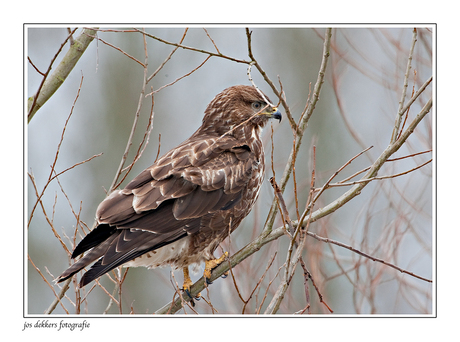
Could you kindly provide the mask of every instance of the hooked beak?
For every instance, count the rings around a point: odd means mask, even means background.
[[[281,112],[277,109],[279,108],[274,107],[273,109],[272,107],[272,113],[270,113],[270,118],[272,118],[277,119],[280,123],[282,119],[282,115]]]

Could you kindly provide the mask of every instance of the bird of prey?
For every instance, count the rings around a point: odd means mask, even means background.
[[[205,262],[204,278],[209,281],[212,269],[225,260],[227,253],[216,259],[213,254],[218,245],[236,229],[251,210],[258,196],[264,176],[264,152],[260,136],[263,127],[272,117],[281,121],[281,113],[261,91],[251,86],[238,85],[227,88],[216,96],[206,108],[201,127],[188,139],[167,153],[133,179],[124,189],[113,191],[98,207],[96,212],[97,226],[76,246],[71,258],[86,253],[56,279],[60,283],[95,262],[79,281],[80,288],[120,265],[128,267],[141,266],[152,268],[170,265],[174,268],[182,268],[184,275],[183,290],[188,293],[192,284],[187,266]]]

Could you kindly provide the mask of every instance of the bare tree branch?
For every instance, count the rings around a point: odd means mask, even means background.
[[[91,36],[95,34],[94,29],[85,29],[79,37],[72,44],[63,59],[53,73],[48,78],[48,75],[51,70],[52,65],[65,44],[66,44],[67,40],[71,38],[76,29],[74,29],[61,46],[57,53],[52,60],[40,86],[36,94],[28,99],[28,123],[32,119],[35,114],[63,83],[87,48],[93,39]]]

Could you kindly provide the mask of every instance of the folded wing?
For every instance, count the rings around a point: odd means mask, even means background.
[[[232,136],[216,137],[193,137],[158,160],[155,164],[143,171],[122,190],[115,191],[99,205],[96,214],[99,225],[85,237],[75,249],[72,256],[74,258],[85,252],[90,251],[59,277],[57,281],[63,281],[90,264],[97,261],[83,277],[80,283],[81,287],[105,273],[148,252],[160,248],[201,230],[203,219],[221,210],[229,210],[240,201],[255,164],[258,163],[249,147],[239,144]]]

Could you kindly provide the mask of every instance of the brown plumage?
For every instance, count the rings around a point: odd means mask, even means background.
[[[211,269],[224,259],[215,259],[213,253],[220,243],[237,227],[252,208],[257,198],[264,175],[264,153],[260,136],[261,130],[270,118],[281,120],[281,113],[253,87],[240,85],[228,88],[216,96],[208,106],[200,128],[188,139],[167,153],[136,177],[122,190],[116,190],[98,206],[96,214],[98,226],[86,236],[74,250],[72,259],[85,252],[87,253],[64,272],[56,281],[62,282],[95,261],[90,270],[82,276],[79,286],[82,287],[119,265],[155,267],[168,265],[184,268],[184,289],[189,289],[191,284],[187,267],[192,264],[206,262],[205,277],[209,278]]]

